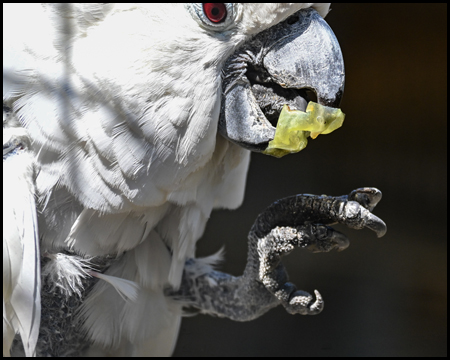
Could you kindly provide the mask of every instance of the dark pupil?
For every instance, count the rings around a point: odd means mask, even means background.
[[[218,15],[220,10],[216,7],[213,7],[211,11],[213,16],[217,16]]]

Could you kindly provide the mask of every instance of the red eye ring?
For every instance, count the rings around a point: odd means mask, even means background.
[[[215,23],[219,23],[224,21],[227,15],[227,11],[226,7],[224,3],[203,3],[203,11],[205,15],[210,21]]]

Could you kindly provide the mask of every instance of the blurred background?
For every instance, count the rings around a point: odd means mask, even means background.
[[[447,4],[334,4],[326,19],[334,31],[341,45],[346,67],[346,86],[342,109],[346,114],[345,126],[332,134],[310,141],[307,149],[298,154],[278,159],[259,154],[252,155],[244,203],[237,211],[214,211],[203,237],[198,244],[198,256],[207,256],[225,245],[226,259],[219,269],[239,276],[245,267],[247,252],[247,235],[257,215],[277,199],[299,193],[343,195],[358,187],[373,186],[383,191],[383,199],[373,212],[388,224],[388,234],[380,240],[368,229],[358,231],[336,227],[351,239],[351,246],[342,253],[313,254],[297,250],[283,260],[292,280],[300,289],[312,292],[317,288],[325,299],[325,310],[318,316],[290,316],[279,306],[255,321],[240,323],[204,315],[184,319],[174,356],[447,356],[447,75]]]

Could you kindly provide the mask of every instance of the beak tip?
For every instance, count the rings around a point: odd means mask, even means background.
[[[319,96],[317,100],[317,104],[318,103],[325,106],[336,108],[340,108],[344,92],[343,90],[345,86],[341,85],[343,86],[334,94],[334,98],[324,98]]]

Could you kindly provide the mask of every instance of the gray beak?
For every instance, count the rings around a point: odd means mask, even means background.
[[[343,94],[345,76],[343,58],[338,42],[332,30],[321,16],[313,9],[304,9],[296,13],[281,23],[259,34],[233,54],[226,62],[223,73],[223,91],[221,112],[218,131],[231,141],[250,150],[261,152],[267,148],[268,142],[274,139],[276,125],[283,106],[286,104],[292,109],[304,111],[309,101],[314,101],[321,105],[338,108]]]

